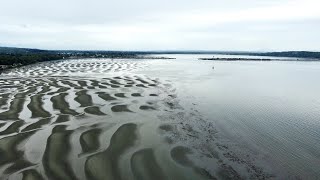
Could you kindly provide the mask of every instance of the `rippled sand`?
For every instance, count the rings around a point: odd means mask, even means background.
[[[200,114],[194,109],[188,110],[179,103],[179,98],[176,94],[174,85],[166,80],[135,73],[136,70],[149,68],[145,61],[116,60],[73,60],[38,64],[8,71],[1,75],[0,86],[0,179],[140,179],[218,179],[271,178],[272,176],[248,161],[240,158],[228,150],[228,147],[216,141],[216,131],[213,125],[203,120]],[[237,169],[233,168],[236,163]]]

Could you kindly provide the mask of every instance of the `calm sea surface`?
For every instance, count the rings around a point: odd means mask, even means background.
[[[280,174],[286,171],[293,176],[298,176],[303,179],[320,179],[320,66],[320,62],[275,61],[265,62],[249,62],[237,61],[233,62],[215,61],[197,61],[198,57],[212,57],[212,55],[176,55],[178,61],[164,63],[159,61],[158,70],[159,76],[169,77],[176,84],[178,91],[185,103],[196,102],[198,110],[210,121],[214,121],[219,130],[233,143],[241,144],[251,151],[269,162],[271,166],[280,166],[281,170]],[[225,57],[220,55],[215,57]]]

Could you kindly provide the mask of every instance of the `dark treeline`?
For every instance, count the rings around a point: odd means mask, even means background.
[[[113,52],[115,53],[107,52],[103,53],[89,52],[78,52],[74,53],[68,52],[70,53],[60,52],[37,52],[39,53],[33,52],[29,52],[27,53],[0,53],[0,65],[11,66],[15,66],[32,64],[34,63],[48,61],[65,59],[80,58],[133,58],[137,57],[137,55],[133,53]]]
[[[41,53],[35,53],[19,54],[15,54],[11,53],[13,54],[0,54],[0,65],[5,65],[9,66],[14,65],[25,65],[34,63],[39,62],[55,60],[58,60],[63,58],[63,56],[59,54]]]
[[[54,60],[58,60],[63,58],[64,57],[60,54],[49,51],[34,49],[18,48],[4,47],[0,47],[0,70],[3,69],[24,65],[32,64],[38,62],[49,61]]]
[[[301,58],[305,58],[320,59],[320,52],[303,51],[288,51],[286,52],[274,52],[260,53],[256,53],[256,55],[265,56],[284,57],[292,57]]]
[[[307,60],[315,60],[320,59],[320,52],[304,51],[285,51],[281,52],[220,52],[215,54],[233,55],[241,55],[258,56],[262,56],[279,57],[286,57],[295,58],[299,58]]]
[[[110,51],[52,51],[33,49],[20,48],[16,48],[0,47],[0,70],[20,66],[27,65],[39,62],[58,60],[64,59],[83,58],[134,58],[138,57],[137,53],[133,52]]]

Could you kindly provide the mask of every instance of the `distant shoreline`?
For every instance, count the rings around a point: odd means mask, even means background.
[[[320,52],[300,51],[272,52],[257,52],[217,51],[85,51],[63,50],[44,50],[36,49],[20,48],[4,47],[0,47],[0,73],[5,70],[18,67],[36,63],[40,62],[44,62],[68,59],[79,59],[98,58],[121,59],[177,59],[170,57],[160,57],[164,54],[170,55],[179,54],[192,54],[196,55],[213,54],[223,55],[248,56],[263,56],[267,58],[258,58],[254,57],[250,58],[221,58],[214,57],[212,58],[199,58],[199,60],[226,61],[320,61]],[[274,59],[268,57],[276,57]],[[291,58],[289,59],[281,59],[283,58]]]
[[[256,58],[197,58],[200,60],[209,60],[216,61],[214,60],[219,61],[272,61],[272,59]]]
[[[274,58],[276,59],[264,58],[231,58],[233,57],[227,58],[216,58],[212,57],[214,58],[198,58],[198,60],[213,61],[320,61],[320,59],[306,58],[289,59],[278,59]]]
[[[165,50],[143,51],[127,51],[105,50],[49,50],[33,49],[27,48],[5,47],[0,47],[0,54],[20,54],[41,53],[65,55],[124,55],[122,56],[131,55],[149,55],[172,54],[209,54],[232,55],[236,55],[259,56],[279,57],[302,58],[309,58],[320,59],[320,52],[314,51],[284,51],[266,52],[244,51],[217,51],[211,50],[213,51],[207,50]]]

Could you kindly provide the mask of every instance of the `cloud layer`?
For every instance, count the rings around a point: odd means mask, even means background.
[[[313,50],[320,51],[320,11],[320,1],[314,0],[272,0],[265,2],[253,0],[240,1],[230,0],[221,1],[213,0],[188,1],[178,0],[173,1],[165,0],[138,0],[134,1],[124,0],[115,1],[97,0],[46,0],[11,0],[1,3],[0,20],[0,46],[9,46],[30,47],[46,49],[88,49],[111,50],[256,50],[268,51],[289,50]]]

